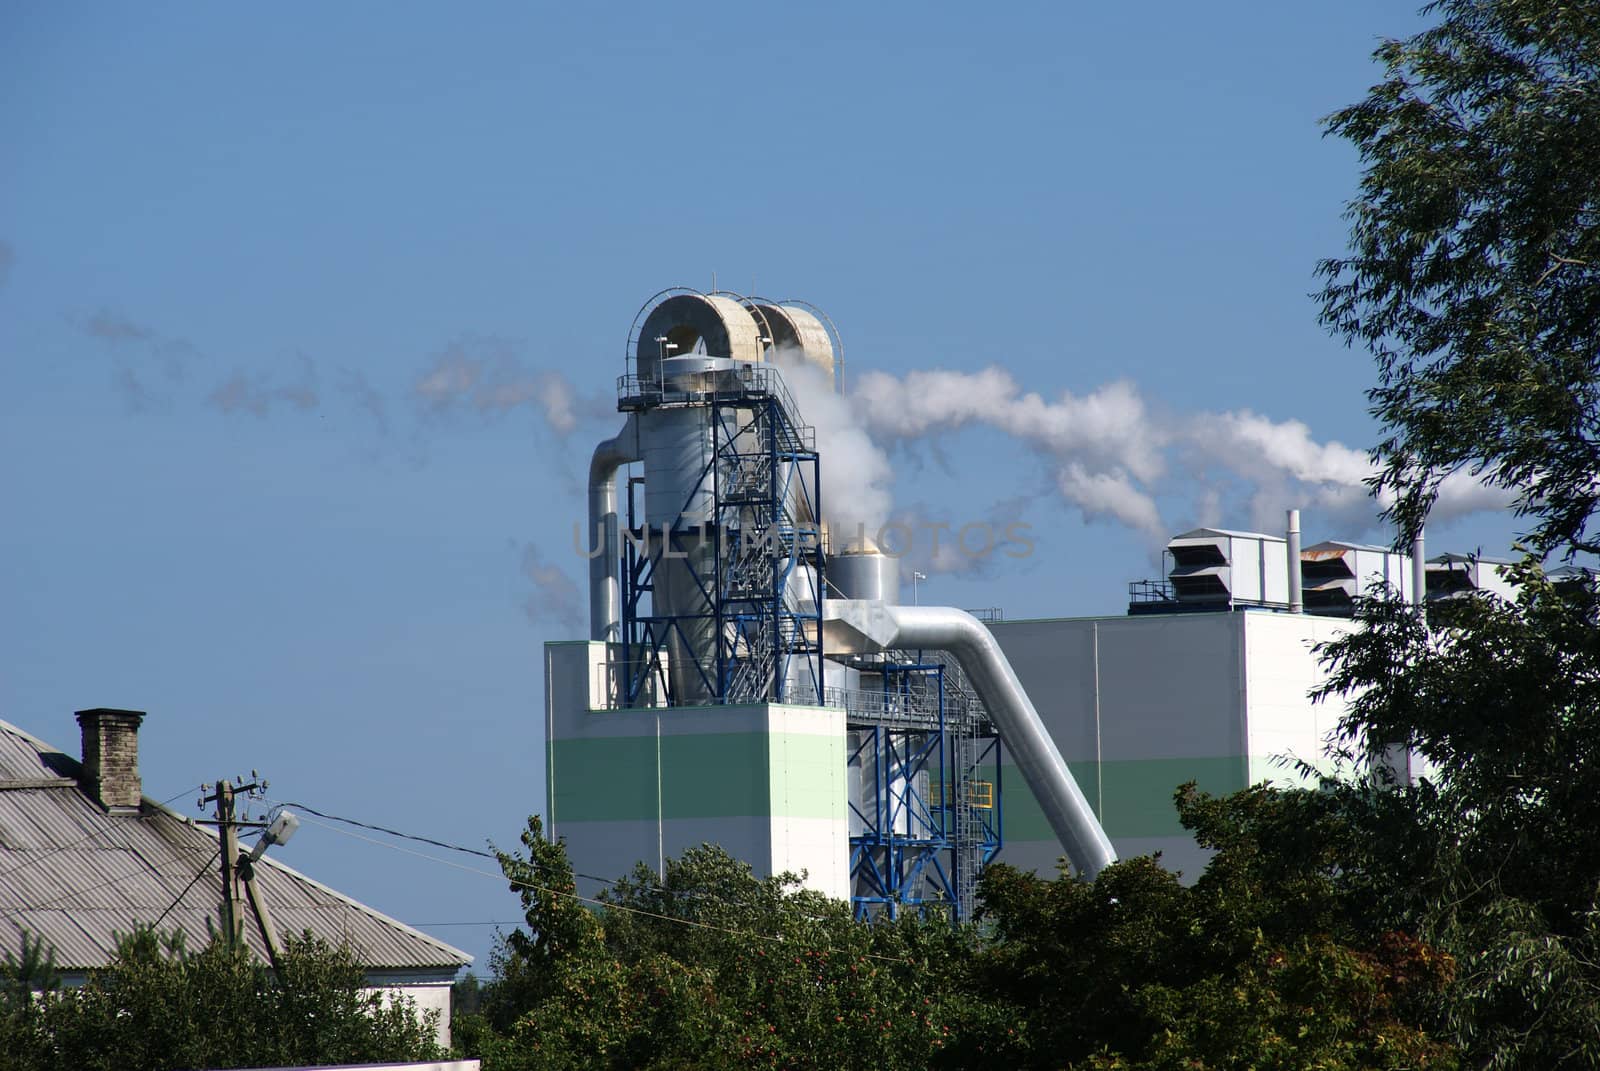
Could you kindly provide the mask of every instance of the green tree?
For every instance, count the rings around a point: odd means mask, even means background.
[[[42,939],[25,930],[21,934],[20,950],[16,955],[7,950],[0,966],[0,1009],[9,1012],[19,1010],[32,1003],[38,995],[59,989],[60,977],[54,958],[54,950]]]
[[[1179,794],[1180,819],[1216,856],[1194,885],[1186,887],[1151,858],[1124,859],[1087,884],[1064,876],[1051,882],[1001,866],[989,869],[982,881],[985,917],[994,929],[977,978],[1023,1013],[1024,1028],[1003,1061],[1007,1066],[1107,1068],[1452,1068],[1457,1063],[1455,1047],[1435,1029],[1442,1022],[1439,1001],[1455,970],[1453,959],[1400,930],[1373,904],[1370,889],[1384,883],[1382,860],[1367,853],[1364,827],[1389,805],[1351,793],[1255,788],[1225,798],[1211,798],[1188,787]]]
[[[1481,599],[1430,605],[1425,625],[1410,606],[1379,599],[1358,608],[1360,628],[1323,651],[1332,675],[1328,689],[1351,699],[1341,735],[1353,753],[1364,739],[1404,742],[1433,764],[1435,774],[1418,787],[1396,786],[1390,794],[1410,828],[1373,829],[1374,848],[1398,861],[1387,896],[1378,882],[1369,889],[1419,936],[1452,954],[1460,968],[1441,1005],[1450,1031],[1475,1067],[1600,1067],[1600,826],[1593,818],[1600,742],[1600,617],[1591,580],[1559,589],[1540,573],[1540,559],[1596,551],[1595,512],[1600,494],[1600,6],[1554,0],[1443,0],[1427,7],[1437,25],[1377,50],[1386,75],[1360,102],[1330,117],[1327,130],[1355,144],[1364,166],[1360,195],[1350,204],[1351,251],[1323,263],[1322,322],[1377,357],[1380,379],[1370,396],[1385,433],[1375,450],[1378,490],[1395,496],[1389,513],[1411,532],[1423,523],[1442,479],[1465,468],[1510,491],[1531,525],[1517,606]]]
[[[1456,1067],[1456,1049],[1436,1032],[1455,961],[1392,924],[1406,902],[1385,892],[1395,886],[1390,859],[1371,848],[1371,831],[1407,818],[1392,795],[1352,789],[1284,792],[1261,788],[1219,799],[1184,791],[1179,816],[1218,856],[1196,885],[1187,888],[1150,858],[1124,861],[1089,884],[1066,875],[1052,882],[997,866],[983,877],[984,927],[905,919],[865,924],[853,920],[846,905],[800,889],[792,876],[760,878],[720,849],[704,845],[668,862],[663,875],[641,865],[587,906],[578,898],[562,847],[544,840],[534,818],[521,852],[502,861],[527,911],[528,930],[508,943],[500,967],[513,970],[516,1014],[474,1027],[469,1054],[484,1057],[486,1069],[836,1067],[1369,1068]]]
[[[1440,18],[1436,26],[1405,40],[1388,40],[1375,53],[1386,75],[1361,101],[1330,116],[1325,129],[1356,146],[1364,168],[1359,197],[1350,204],[1351,249],[1322,263],[1321,320],[1337,335],[1370,348],[1381,377],[1369,394],[1385,433],[1373,454],[1382,467],[1375,486],[1394,497],[1390,513],[1410,535],[1423,524],[1443,478],[1464,467],[1515,493],[1518,510],[1536,519],[1529,536],[1538,553],[1598,549],[1592,521],[1600,491],[1600,260],[1600,184],[1594,180],[1600,153],[1600,6],[1563,0],[1439,0],[1423,10]]]
[[[1341,728],[1347,743],[1376,738],[1404,742],[1436,772],[1416,788],[1396,787],[1384,795],[1410,822],[1373,833],[1372,845],[1394,858],[1390,909],[1404,914],[1416,933],[1453,954],[1463,968],[1446,1001],[1451,1030],[1477,1063],[1497,1067],[1600,1066],[1600,835],[1592,801],[1600,797],[1600,605],[1592,585],[1555,585],[1530,558],[1513,573],[1521,586],[1516,605],[1485,596],[1432,604],[1424,626],[1411,606],[1379,599],[1360,607],[1362,627],[1323,650],[1332,673],[1325,692],[1346,692],[1351,699]]]
[[[308,937],[287,942],[281,986],[264,965],[216,942],[199,952],[186,951],[181,934],[163,936],[142,928],[122,939],[110,967],[91,973],[84,986],[46,992],[11,1012],[0,1026],[0,1051],[17,1071],[70,1067],[92,1071],[273,1066],[424,1059],[438,1056],[432,1023],[419,1021],[412,1006],[363,991],[363,973],[347,951],[331,948]]]
[[[580,901],[562,845],[547,841],[535,816],[523,837],[523,852],[501,855],[501,866],[523,903],[528,928],[508,935],[484,1004],[492,1013],[460,1035],[469,1054],[484,1057],[486,1068],[580,1068],[777,1067],[796,1068],[960,1066],[992,1057],[1001,1009],[970,981],[976,938],[972,928],[910,919],[868,926],[853,920],[848,905],[802,889],[793,874],[761,878],[719,848],[701,845],[668,862],[663,876],[641,865],[592,902]]]

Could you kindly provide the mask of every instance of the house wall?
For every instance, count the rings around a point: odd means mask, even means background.
[[[423,1021],[429,1012],[439,1012],[436,1027],[436,1040],[441,1047],[448,1049],[451,1044],[451,993],[452,981],[448,979],[419,979],[403,980],[386,976],[381,972],[369,972],[368,980],[371,984],[362,991],[367,994],[377,993],[392,1001],[396,998],[404,998],[412,1002],[419,1021]]]

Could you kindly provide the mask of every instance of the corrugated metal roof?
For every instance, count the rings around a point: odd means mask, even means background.
[[[216,864],[219,846],[217,834],[146,798],[138,815],[111,815],[74,783],[51,783],[78,774],[78,761],[0,720],[0,950],[19,950],[23,930],[39,936],[55,948],[57,965],[68,971],[107,965],[115,948],[116,936],[164,915],[160,928],[182,930],[191,948],[203,947],[216,924],[222,885]],[[331,943],[348,944],[364,967],[379,970],[455,969],[472,961],[469,955],[330,889],[267,856],[256,867],[256,879],[280,936],[308,932]],[[246,939],[255,953],[265,959],[265,947],[253,924],[245,925]]]
[[[1265,533],[1206,527],[1201,527],[1184,532],[1174,536],[1173,540],[1215,538],[1219,537],[1285,542],[1285,536]]]

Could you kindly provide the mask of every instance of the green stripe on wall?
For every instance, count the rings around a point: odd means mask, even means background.
[[[1072,774],[1089,803],[1099,815],[1108,836],[1115,838],[1184,835],[1173,801],[1176,787],[1193,779],[1202,790],[1216,794],[1229,793],[1246,788],[1246,763],[1239,755],[1207,758],[1169,758],[1130,760],[1109,760],[1102,763],[1102,785],[1097,785],[1094,762],[1068,763]],[[1009,841],[1055,840],[1055,835],[1019,770],[1007,764],[1002,796],[1004,838]],[[1097,803],[1103,791],[1103,813]]]
[[[662,816],[667,819],[772,816],[843,819],[845,811],[843,734],[829,736],[776,733],[666,735],[659,740],[660,797]],[[657,818],[657,739],[654,735],[558,740],[551,748],[555,770],[554,811],[557,821],[627,821]]]

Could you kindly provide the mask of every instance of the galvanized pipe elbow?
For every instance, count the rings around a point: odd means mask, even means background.
[[[589,555],[591,640],[613,642],[620,640],[621,608],[617,473],[621,466],[641,460],[636,420],[631,414],[619,434],[598,444],[591,458],[588,486],[588,526],[583,549]]]
[[[878,602],[831,600],[826,604],[824,627],[828,645],[835,651],[942,650],[954,656],[993,720],[1004,743],[1038,802],[1070,861],[1081,875],[1090,880],[1117,859],[1114,849],[996,639],[986,626],[966,611],[948,607],[896,606]]]

